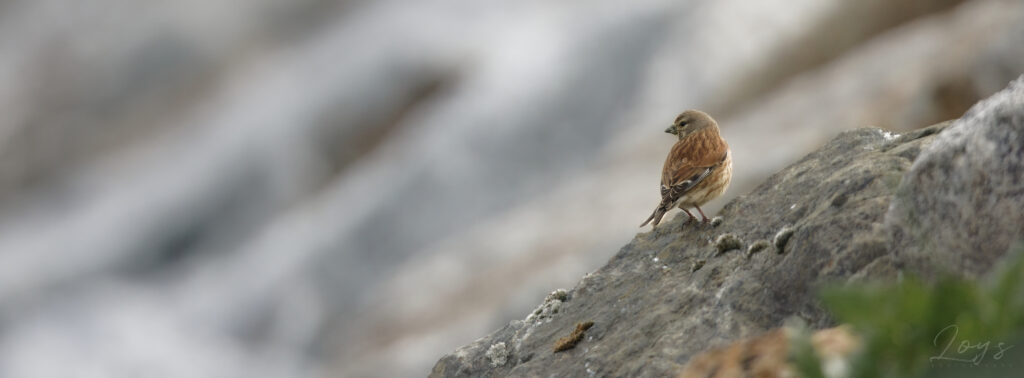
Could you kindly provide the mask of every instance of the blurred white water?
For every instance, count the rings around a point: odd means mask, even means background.
[[[751,163],[727,195],[733,197],[842,129],[878,122],[894,128],[911,128],[936,110],[915,117],[852,118],[838,109],[879,109],[870,97],[889,88],[911,88],[930,95],[929,82],[958,84],[962,75],[978,97],[1022,71],[1019,5],[1006,1],[979,1],[946,11],[944,6],[891,7],[883,2],[741,1],[598,1],[585,3],[437,1],[405,2],[252,1],[149,3],[97,0],[88,5],[58,1],[0,2],[0,197],[0,377],[118,376],[422,376],[439,356],[527,312],[554,287],[568,287],[597,267],[631,237],[657,200],[656,183],[663,155],[672,141],[660,131],[683,108],[715,109],[735,152]],[[904,14],[891,24],[841,32],[861,36],[848,52],[825,60],[777,54],[797,43],[828,44],[828,34],[813,38],[824,21],[853,10]],[[898,54],[885,48],[886,39],[920,47],[899,58],[920,75],[908,86],[860,69]],[[936,42],[955,34],[991,42],[966,45],[945,58],[956,62],[937,74],[923,65],[940,50]],[[821,107],[811,122],[785,123],[823,93],[847,93],[838,106]],[[799,140],[788,152],[752,155],[765,141]],[[786,86],[778,65],[814,69]],[[878,87],[839,86],[840,79],[874,84]],[[726,106],[749,92],[759,100]],[[888,31],[890,27],[919,17],[923,20]]]

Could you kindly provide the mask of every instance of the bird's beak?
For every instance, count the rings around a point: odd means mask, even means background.
[[[665,132],[671,134],[676,134],[676,131],[674,126],[669,126],[666,130],[665,128]]]

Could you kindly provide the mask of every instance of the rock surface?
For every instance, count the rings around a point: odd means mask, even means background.
[[[917,224],[935,224],[945,228],[908,228],[900,216],[908,195],[927,205],[934,194],[975,207],[977,203],[999,205],[1006,216],[986,218],[986,225],[1004,241],[1019,235],[1020,217],[1024,207],[1024,191],[1009,177],[1016,171],[993,163],[1018,164],[1023,139],[1013,133],[1024,114],[1019,102],[1023,78],[1009,88],[973,108],[964,118],[899,135],[878,129],[861,129],[844,133],[791,166],[774,175],[751,192],[727,204],[720,214],[725,219],[718,227],[683,223],[688,217],[678,217],[651,232],[639,234],[602,268],[586,276],[556,304],[559,311],[512,322],[494,333],[440,359],[431,376],[583,376],[664,376],[675,373],[695,354],[710,347],[759,334],[782,325],[784,318],[799,317],[813,328],[824,328],[833,322],[815,300],[815,289],[822,283],[895,278],[899,259],[906,257],[892,248],[915,242],[909,230],[929,230],[933,235],[956,227],[957,223],[925,223],[919,219],[944,218],[947,214],[915,206]],[[956,165],[947,175],[969,178],[951,183],[956,189],[932,192],[928,171],[943,155],[965,150],[952,141],[984,141],[988,153]],[[988,267],[1007,250],[996,244],[980,246],[981,251],[950,249],[950,254],[970,253],[976,265],[955,267],[969,270]],[[572,350],[552,354],[551,345],[580,322],[594,322],[583,341]],[[508,346],[507,363],[494,367],[484,353],[499,343]],[[724,233],[736,236],[744,247],[724,251],[714,244]],[[987,179],[971,179],[974,166],[983,164],[1002,173]],[[956,237],[976,244],[992,235],[952,233]],[[551,308],[552,296],[538,310]],[[989,197],[996,188],[1004,188],[997,197]],[[763,247],[755,251],[747,247],[756,244]]]
[[[932,276],[939,273],[958,273],[977,276],[990,270],[993,264],[1013,243],[1024,240],[1024,142],[1024,77],[1010,84],[1009,88],[976,105],[937,139],[936,143],[923,151],[901,184],[886,220],[893,239],[892,249],[901,267]]]

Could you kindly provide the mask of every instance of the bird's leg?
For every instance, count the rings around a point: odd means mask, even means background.
[[[702,217],[702,220],[700,220],[704,223],[706,223],[710,221],[710,219],[706,217],[706,216],[702,211],[699,206],[696,206],[695,204],[696,209],[698,210]],[[691,217],[693,217],[692,214]]]
[[[685,222],[682,223],[685,224],[690,222],[698,220],[697,219],[693,214],[688,211],[688,209],[681,207],[680,207],[687,215],[688,213],[689,219]]]

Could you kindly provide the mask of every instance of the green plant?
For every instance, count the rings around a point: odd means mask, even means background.
[[[863,340],[861,348],[850,357],[846,377],[988,376],[1010,376],[1012,368],[1024,368],[1024,245],[1011,250],[1002,267],[987,280],[981,282],[950,276],[943,277],[930,284],[914,277],[908,277],[894,284],[872,284],[828,287],[820,293],[823,304],[839,322],[851,324]],[[820,363],[804,337],[795,338],[791,352],[795,368],[805,377],[822,377]]]

